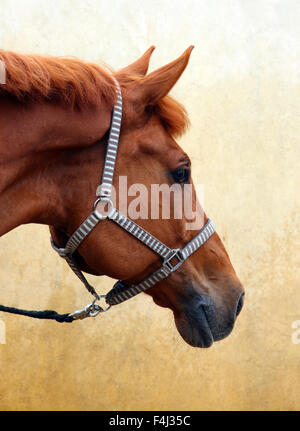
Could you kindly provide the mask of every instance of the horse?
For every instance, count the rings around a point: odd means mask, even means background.
[[[23,224],[35,223],[49,226],[52,239],[59,249],[63,248],[90,212],[99,180],[99,174],[105,165],[106,145],[111,126],[112,111],[117,99],[116,82],[122,95],[122,122],[113,184],[117,190],[121,178],[126,177],[128,187],[136,183],[141,184],[149,191],[153,184],[177,185],[181,188],[188,184],[191,186],[193,205],[198,200],[191,174],[191,160],[176,141],[188,129],[189,121],[185,108],[169,94],[187,66],[193,47],[189,47],[180,57],[148,74],[150,58],[154,49],[153,45],[137,60],[118,71],[71,57],[61,58],[21,54],[0,50],[0,60],[5,66],[6,81],[0,85],[0,236]],[[172,309],[178,333],[192,347],[209,347],[216,341],[222,340],[230,334],[243,305],[244,289],[235,272],[225,248],[217,232],[211,230],[204,243],[187,259],[172,267],[177,269],[145,291],[157,305]],[[115,279],[121,279],[129,285],[138,283],[158,268],[161,262],[160,256],[107,218],[101,221],[79,245],[74,254],[79,270],[97,276],[106,275]],[[139,220],[139,226],[176,251],[194,238],[195,231],[186,228],[186,217],[176,218],[173,211],[168,219],[161,216],[155,219],[148,217]],[[202,207],[198,207],[204,227],[208,222],[208,218]]]

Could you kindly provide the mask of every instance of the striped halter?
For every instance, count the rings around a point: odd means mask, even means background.
[[[209,219],[199,233],[181,249],[171,249],[151,234],[119,212],[113,205],[111,200],[112,188],[120,134],[122,115],[122,96],[119,84],[115,79],[117,98],[113,111],[110,132],[107,147],[101,182],[97,189],[96,194],[97,198],[95,202],[93,211],[73,234],[69,239],[65,247],[60,249],[51,238],[51,245],[57,253],[66,260],[70,267],[83,283],[89,292],[95,297],[94,301],[83,309],[68,315],[74,320],[96,315],[107,310],[112,306],[120,303],[150,288],[167,277],[181,266],[183,262],[187,259],[208,240],[215,230],[213,222]],[[103,219],[108,219],[115,223],[132,235],[156,253],[162,258],[162,264],[160,268],[136,284],[130,285],[123,281],[118,281],[107,295],[98,295],[95,290],[89,283],[80,269],[73,254],[84,240],[96,226]],[[104,297],[106,304],[106,308],[101,307],[97,302]]]

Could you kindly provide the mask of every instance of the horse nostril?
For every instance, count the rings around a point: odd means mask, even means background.
[[[243,306],[245,293],[243,292],[241,295],[237,304],[236,313],[236,317],[238,316]]]

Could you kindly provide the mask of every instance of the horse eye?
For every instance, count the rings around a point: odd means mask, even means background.
[[[178,183],[187,183],[189,179],[190,175],[190,169],[186,167],[180,167],[172,172],[172,176],[175,182]]]

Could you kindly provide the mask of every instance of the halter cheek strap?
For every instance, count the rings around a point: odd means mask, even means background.
[[[81,319],[91,316],[95,316],[101,312],[105,311],[113,305],[119,304],[144,291],[152,287],[157,283],[166,278],[175,271],[197,250],[206,242],[215,231],[215,229],[212,221],[208,219],[205,225],[196,236],[181,249],[172,249],[170,248],[140,226],[120,213],[118,209],[114,208],[111,199],[113,181],[119,141],[122,117],[122,96],[119,84],[115,79],[117,98],[112,115],[112,119],[104,164],[101,182],[97,189],[96,194],[97,198],[94,204],[94,210],[72,235],[64,248],[59,248],[51,238],[51,245],[57,253],[66,260],[69,265],[74,272],[83,283],[87,289],[95,298],[94,302],[83,309],[69,315],[74,319]],[[118,281],[107,295],[98,295],[95,290],[88,282],[77,264],[73,255],[80,245],[96,226],[103,219],[108,219],[115,223],[125,230],[162,258],[162,264],[160,268],[152,273],[137,284],[130,285],[123,281]],[[95,303],[102,298],[105,298],[107,307],[104,309]],[[106,214],[102,211],[107,207]]]

